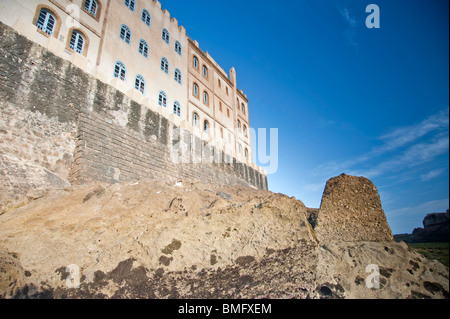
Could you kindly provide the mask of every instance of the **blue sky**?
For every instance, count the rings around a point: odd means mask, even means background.
[[[416,227],[422,226],[422,220],[427,213],[445,211],[449,206],[449,3],[445,0],[270,0],[190,0],[161,0],[162,7],[168,9],[186,29],[189,36],[197,40],[204,51],[208,51],[224,70],[228,71],[232,66],[236,67],[238,87],[248,94],[251,126],[255,128],[278,128],[278,171],[268,177],[270,191],[283,193],[301,200],[309,207],[318,207],[327,180],[342,173],[368,177],[377,186],[388,221],[394,233],[409,233]],[[366,6],[373,3],[380,7],[380,29],[366,28]]]

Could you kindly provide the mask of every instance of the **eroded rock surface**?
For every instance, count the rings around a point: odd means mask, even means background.
[[[410,250],[406,244],[390,241],[364,241],[320,240],[316,231],[323,217],[315,210],[307,210],[302,202],[281,194],[241,187],[216,187],[195,182],[184,181],[175,185],[164,182],[117,184],[112,185],[99,183],[51,191],[41,198],[37,198],[22,207],[5,211],[0,217],[0,296],[4,298],[442,298],[448,298],[448,268],[437,262],[433,262]],[[367,271],[369,265],[377,265],[379,272],[380,288],[369,288],[367,279],[373,272]],[[313,227],[317,217],[318,226]]]

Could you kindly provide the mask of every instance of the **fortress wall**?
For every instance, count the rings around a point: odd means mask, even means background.
[[[385,215],[377,189],[373,183],[367,178],[342,174],[328,180],[325,187],[320,207],[318,214],[317,225],[315,229],[317,237],[322,243],[341,241],[351,242],[366,241],[393,241],[393,236]]]
[[[73,161],[73,155],[77,130],[77,109],[87,97],[87,91],[72,84],[76,82],[83,83],[88,79],[84,73],[34,44],[0,22],[0,204],[24,194],[33,189],[61,188],[69,185],[68,180]]]
[[[200,139],[162,115],[161,110],[149,108],[136,102],[116,89],[87,74],[78,68],[18,34],[0,22],[0,194],[25,194],[31,187],[42,189],[67,186],[68,182],[79,183],[95,180],[114,182],[159,178],[174,180],[185,178],[197,179],[218,184],[235,185],[245,185],[267,189],[267,177],[252,167],[241,163]],[[172,162],[171,153],[180,154],[181,163]],[[209,158],[210,162],[198,162],[202,158]],[[229,159],[225,164],[220,158]],[[183,151],[176,149],[181,144]]]
[[[106,119],[99,113],[82,110],[80,114],[75,158],[70,180],[75,183],[83,183],[96,180],[112,183],[134,181],[150,179],[162,179],[176,181],[180,179],[193,179],[215,184],[252,186],[258,188],[267,189],[266,177],[247,165],[238,162],[233,158],[231,163],[223,163],[221,158],[225,155],[209,146],[186,130],[171,125],[169,121],[159,114],[147,109],[143,111],[143,119],[139,119],[134,125],[130,118],[125,128]],[[173,145],[179,144],[180,140],[184,141],[184,153]],[[177,160],[182,162],[173,162],[171,152],[181,155]]]

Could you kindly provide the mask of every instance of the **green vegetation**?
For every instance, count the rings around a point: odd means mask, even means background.
[[[428,259],[432,260],[436,259],[437,260],[448,267],[449,267],[449,242],[439,242],[437,243],[408,243],[409,246],[416,251],[421,254]]]

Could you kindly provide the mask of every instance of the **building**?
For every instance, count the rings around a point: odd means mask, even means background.
[[[138,103],[159,113],[204,141],[234,158],[262,172],[252,161],[252,153],[250,133],[249,106],[247,96],[237,87],[236,72],[233,67],[227,74],[208,53],[201,50],[199,44],[188,36],[184,27],[154,0],[3,0],[0,5],[0,21],[13,28],[22,35],[46,48],[57,56],[69,61],[89,74],[119,90]]]

